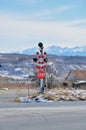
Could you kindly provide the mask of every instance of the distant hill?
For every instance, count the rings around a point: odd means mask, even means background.
[[[0,66],[1,64],[0,71],[0,76],[5,77],[11,78],[24,80],[28,80],[29,76],[34,76],[36,74],[36,70],[35,65],[36,65],[33,61],[33,57],[35,57],[35,55],[16,54],[0,54]],[[48,75],[51,74],[55,76],[60,79],[64,79],[67,74],[68,74],[70,70],[86,70],[86,56],[59,56],[47,55],[48,59],[48,61],[46,71]]]
[[[47,54],[61,56],[86,56],[86,46],[79,47],[69,48],[68,47],[62,48],[58,46],[49,46],[49,47],[45,49],[47,53]],[[34,48],[27,49],[22,51],[22,54],[35,55],[35,54],[37,50],[38,49],[34,47]]]

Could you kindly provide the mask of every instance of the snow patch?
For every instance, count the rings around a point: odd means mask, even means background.
[[[13,70],[18,71],[23,70],[20,68],[16,68]]]
[[[51,101],[50,101],[46,99],[44,99],[41,95],[39,96],[38,96],[32,99],[28,99],[28,97],[21,97],[16,100],[16,101],[21,102],[27,102],[31,103],[40,102],[53,102]]]

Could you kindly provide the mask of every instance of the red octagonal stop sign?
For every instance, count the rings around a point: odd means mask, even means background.
[[[37,73],[37,77],[40,79],[44,79],[45,77],[45,72],[42,70],[41,70]]]

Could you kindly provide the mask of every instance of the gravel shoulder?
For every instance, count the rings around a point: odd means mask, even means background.
[[[26,89],[11,89],[9,90],[0,90],[0,102],[11,102],[15,101],[16,98],[23,96],[27,96],[28,94],[28,90]]]

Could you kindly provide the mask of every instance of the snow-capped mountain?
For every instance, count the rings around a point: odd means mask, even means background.
[[[50,46],[44,50],[48,53],[47,54],[62,56],[62,55],[67,56],[86,56],[86,46],[77,47],[71,48],[66,47],[64,48],[57,46]],[[34,55],[36,53],[37,49],[38,48],[33,48],[29,49],[23,50],[22,54]]]
[[[36,47],[28,49],[22,51],[22,54],[33,55],[36,53],[37,49]]]

